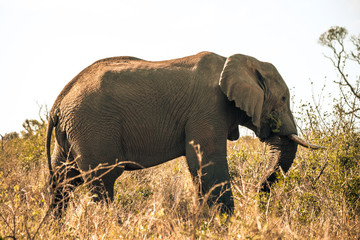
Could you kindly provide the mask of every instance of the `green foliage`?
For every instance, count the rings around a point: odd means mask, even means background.
[[[28,169],[30,165],[34,163],[37,164],[45,157],[44,152],[45,150],[44,139],[46,132],[46,123],[44,120],[40,121],[36,120],[26,120],[23,124],[24,129],[21,133],[21,138],[18,133],[13,133],[7,134],[3,137],[2,144],[2,150],[1,154],[8,157],[12,156],[16,159],[18,159],[22,166]]]
[[[5,136],[2,136],[2,141],[8,141],[19,138],[19,134],[16,132],[13,132],[5,134]]]
[[[268,125],[269,124],[271,129],[273,133],[278,133],[280,132],[280,128],[282,123],[280,117],[279,118],[279,113],[276,111],[272,111],[270,114],[268,121]]]
[[[324,33],[320,36],[319,41],[322,45],[325,45],[329,47],[333,47],[336,42],[343,43],[343,41],[347,35],[348,33],[348,31],[343,27],[336,26],[331,28],[326,32]]]

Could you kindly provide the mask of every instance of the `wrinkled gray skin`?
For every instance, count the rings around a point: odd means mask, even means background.
[[[274,66],[251,57],[238,54],[227,58],[208,52],[203,52],[193,56],[168,61],[152,62],[130,57],[116,57],[98,61],[85,69],[66,85],[56,100],[50,112],[47,144],[48,158],[50,158],[50,144],[51,132],[55,126],[56,143],[49,166],[53,181],[51,185],[55,198],[52,205],[61,208],[66,206],[69,192],[84,181],[83,177],[77,177],[81,172],[96,168],[100,164],[113,164],[126,161],[103,176],[104,170],[95,172],[86,180],[93,180],[91,190],[99,196],[96,200],[107,198],[113,200],[113,189],[115,180],[125,171],[151,167],[181,156],[186,156],[189,170],[195,181],[198,179],[199,162],[193,146],[189,142],[200,144],[203,165],[210,163],[210,165],[202,169],[200,194],[204,194],[217,184],[224,183],[212,191],[208,204],[220,203],[222,212],[233,213],[234,203],[230,187],[226,148],[226,139],[235,140],[239,138],[238,125],[246,126],[255,132],[258,137],[270,145],[275,170],[281,169],[286,172],[292,164],[298,145],[289,139],[286,135],[298,133],[289,105],[289,91],[284,81]],[[263,190],[268,191],[269,185],[276,180],[275,172],[264,182]],[[66,161],[75,163],[65,175],[60,173]],[[68,179],[66,187],[62,184],[64,177]]]

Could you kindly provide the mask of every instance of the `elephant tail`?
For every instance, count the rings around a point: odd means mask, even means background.
[[[47,134],[46,139],[46,149],[48,165],[50,173],[50,178],[52,178],[54,173],[51,164],[51,138],[53,129],[56,124],[54,122],[52,117],[50,115],[48,122]]]

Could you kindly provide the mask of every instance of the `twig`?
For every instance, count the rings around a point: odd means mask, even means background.
[[[0,216],[3,220],[5,224],[10,230],[11,232],[12,230],[12,229],[10,225],[3,215],[0,213]],[[13,233],[14,235],[14,232]]]
[[[46,210],[46,213],[39,225],[34,234],[32,238],[30,238],[31,240],[35,239],[36,236],[41,228],[43,224],[50,214],[51,213],[51,209],[49,205],[47,212]]]

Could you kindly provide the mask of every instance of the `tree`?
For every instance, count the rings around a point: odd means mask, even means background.
[[[338,84],[341,95],[341,102],[336,107],[344,113],[342,114],[349,115],[360,120],[360,88],[359,84],[360,80],[360,76],[358,75],[353,76],[348,74],[349,68],[346,71],[346,66],[351,66],[354,71],[358,71],[360,63],[360,34],[357,36],[351,36],[349,40],[347,37],[348,31],[343,27],[336,26],[331,28],[320,36],[319,41],[320,44],[327,47],[332,51],[332,56],[324,55],[329,58],[339,74],[339,79],[334,83]],[[347,50],[348,43],[353,46],[355,50]]]

